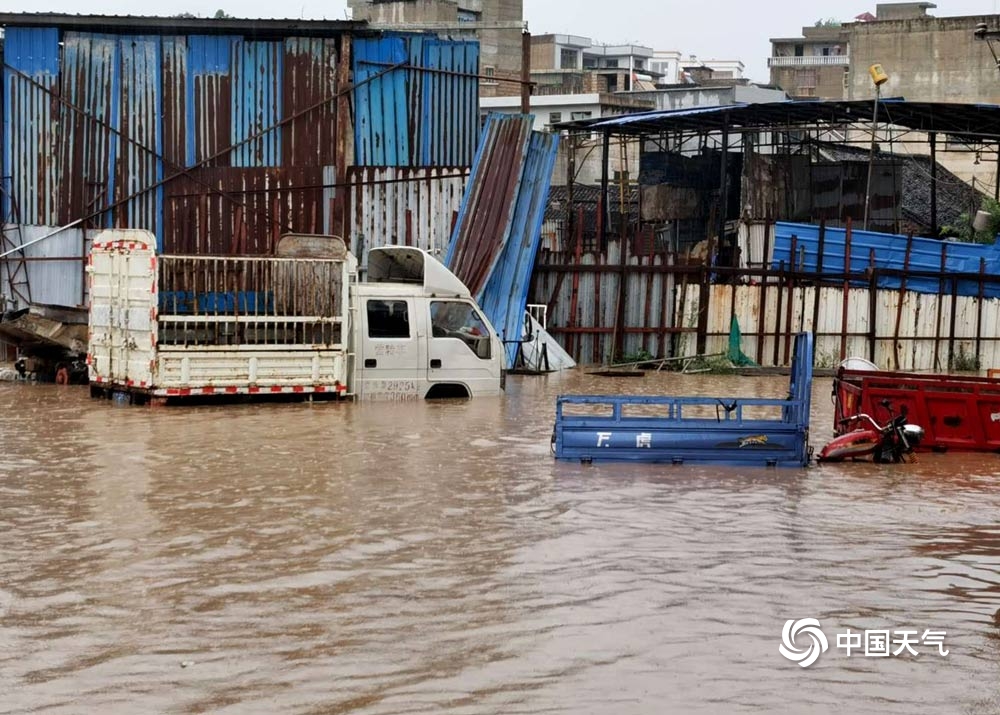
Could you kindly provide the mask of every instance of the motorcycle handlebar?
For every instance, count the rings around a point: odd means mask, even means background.
[[[870,415],[863,413],[858,413],[856,415],[846,418],[840,420],[840,424],[844,425],[861,419],[864,419],[871,423],[877,430],[881,431],[886,428],[878,424]]]

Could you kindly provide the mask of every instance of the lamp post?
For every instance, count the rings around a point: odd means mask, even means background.
[[[876,145],[876,134],[877,128],[878,106],[880,95],[880,88],[888,79],[880,64],[874,64],[868,69],[876,89],[873,111],[872,130],[865,202],[863,229],[867,231],[869,220],[874,156]]]

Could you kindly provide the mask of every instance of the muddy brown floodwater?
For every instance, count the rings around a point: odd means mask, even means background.
[[[786,470],[556,463],[549,448],[556,394],[591,392],[785,396],[788,379],[650,374],[642,378],[599,378],[578,371],[545,377],[511,377],[503,398],[434,403],[246,405],[148,409],[89,400],[85,388],[0,383],[0,712],[5,713],[693,713],[1000,713],[1000,631],[993,620],[1000,603],[1000,458],[996,455],[923,455],[915,466],[838,465]],[[943,630],[947,657],[921,644],[918,656],[867,657],[838,647],[836,635],[850,630]],[[786,619],[818,618],[830,649],[806,669],[778,654]],[[830,379],[814,384],[813,443],[818,450],[831,434]],[[806,631],[792,645],[810,644]]]

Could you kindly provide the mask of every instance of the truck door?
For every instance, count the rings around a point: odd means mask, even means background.
[[[429,305],[429,315],[431,327],[431,337],[429,341],[427,377],[431,383],[460,383],[468,387],[472,395],[497,395],[500,390],[503,357],[499,348],[500,344],[479,311],[473,303],[463,300],[430,300]]]
[[[423,378],[420,369],[424,362],[421,337],[412,297],[378,297],[368,296],[361,299],[362,333],[360,337],[361,349],[358,393],[363,397],[383,399],[421,397]]]
[[[134,239],[130,240],[110,241],[96,246],[92,252],[91,277],[90,340],[91,374],[121,385],[147,386],[151,384],[155,342],[153,317],[155,313],[156,257],[152,245]]]

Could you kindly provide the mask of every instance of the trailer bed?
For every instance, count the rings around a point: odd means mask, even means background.
[[[804,332],[796,337],[795,353],[788,397],[784,399],[699,397],[598,396],[594,395],[560,396],[557,401],[553,441],[556,458],[585,461],[625,461],[663,463],[753,466],[806,466],[810,458],[808,440],[813,354],[813,336]]]

